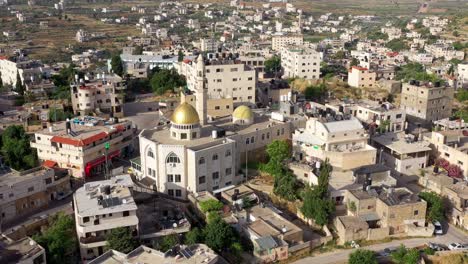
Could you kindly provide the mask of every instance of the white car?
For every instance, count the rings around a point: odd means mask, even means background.
[[[450,243],[452,244],[448,244],[448,248],[451,250],[468,250],[468,244],[454,243]]]
[[[443,229],[441,223],[438,221],[434,221],[433,224],[435,228],[434,233],[434,234],[438,235],[442,235],[443,233]]]

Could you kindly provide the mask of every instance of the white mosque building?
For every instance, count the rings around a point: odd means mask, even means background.
[[[188,193],[194,193],[203,191],[218,192],[238,184],[245,180],[241,169],[246,163],[264,157],[265,146],[277,139],[291,139],[291,134],[294,129],[292,121],[280,121],[271,119],[269,114],[256,115],[249,107],[242,105],[236,108],[231,116],[210,120],[207,115],[207,97],[204,60],[201,54],[197,60],[197,83],[195,107],[186,102],[182,102],[173,112],[170,125],[153,129],[145,129],[139,134],[140,150],[141,174],[140,179],[146,179],[153,182],[159,192],[180,198],[187,198]]]

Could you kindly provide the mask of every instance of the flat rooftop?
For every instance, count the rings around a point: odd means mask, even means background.
[[[468,199],[468,187],[466,183],[462,182],[458,182],[458,183],[448,186],[445,187],[453,191],[459,195],[457,196],[459,196],[464,199]]]
[[[102,255],[87,263],[92,264],[153,264],[194,264],[205,263],[209,264],[216,263],[218,259],[218,255],[212,250],[204,244],[197,244],[189,246],[183,246],[177,247],[165,253],[161,252],[145,246],[141,246],[127,254],[112,250],[108,251]]]
[[[369,227],[366,221],[362,220],[360,217],[354,216],[339,216],[338,218],[346,229],[350,228],[355,229],[368,229]]]
[[[3,236],[0,239],[0,263],[18,263],[31,257],[39,253],[44,250],[43,248],[32,239],[28,237],[26,237],[16,241],[13,241]]]
[[[419,195],[415,194],[406,188],[400,187],[402,188],[394,188],[382,189],[382,190],[379,195],[379,199],[385,203],[389,206],[399,205],[404,204],[408,204],[412,203],[421,202],[421,199],[417,196]]]
[[[262,207],[261,205],[257,205],[250,208],[250,215],[257,219],[248,226],[252,226],[254,230],[258,231],[261,236],[270,235],[274,236],[280,233],[286,235],[295,233],[302,232],[302,229],[297,226],[276,213],[272,209],[268,207]],[[258,220],[263,220],[259,223]]]
[[[116,176],[109,180],[91,182],[87,183],[82,187],[77,190],[74,194],[75,208],[75,212],[82,217],[113,213],[118,212],[137,210],[137,206],[134,200],[129,187],[133,187],[133,183],[129,175],[119,175],[121,176]],[[110,194],[108,195],[103,191],[105,186],[109,186],[110,190]]]
[[[404,133],[387,133],[373,138],[374,141],[400,154],[406,154],[426,151],[430,151],[432,149],[429,147],[430,143],[425,141],[415,141],[411,139],[406,139]]]
[[[268,126],[281,123],[278,121],[273,121],[267,116],[260,116],[256,115],[254,124],[246,126],[242,126],[232,123],[231,117],[221,118],[201,128],[201,137],[193,140],[178,140],[171,137],[169,127],[165,127],[161,129],[144,129],[139,135],[150,140],[155,141],[161,144],[174,145],[182,145],[194,150],[204,149],[204,148],[221,144],[228,138],[231,136],[246,134],[267,128]],[[212,131],[223,129],[227,132],[224,138],[212,138]]]
[[[43,179],[39,177],[49,173],[50,173],[50,176],[54,177],[54,171],[51,169],[42,167],[38,167],[26,171],[20,172],[19,171],[7,170],[0,172],[0,186],[4,185],[11,186],[21,182],[32,180],[36,178],[39,180]]]

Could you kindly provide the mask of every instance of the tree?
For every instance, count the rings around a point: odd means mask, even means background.
[[[186,81],[184,77],[178,74],[175,69],[162,69],[156,71],[151,78],[150,83],[153,90],[157,95],[162,95],[168,91],[174,92],[176,87],[181,87],[186,85]]]
[[[172,248],[178,244],[179,244],[178,238],[177,234],[173,234],[165,236],[164,236],[162,240],[157,244],[156,243],[155,248],[161,251],[161,252],[165,252]]]
[[[111,232],[106,236],[107,244],[107,248],[110,249],[125,253],[128,253],[135,249],[138,245],[138,243],[134,238],[132,234],[132,233],[128,227],[119,227],[111,230]]]
[[[393,261],[397,264],[416,264],[418,263],[420,258],[420,254],[418,250],[416,249],[410,249],[408,250],[402,243],[399,248],[394,252],[391,255]]]
[[[346,56],[345,52],[341,50],[339,51],[337,51],[336,54],[334,54],[333,58],[339,60],[344,59]]]
[[[275,74],[275,77],[277,77],[278,73],[281,69],[281,59],[279,56],[275,55],[274,56],[266,60],[264,64],[265,66],[265,71],[266,73]]]
[[[420,194],[419,192],[419,197],[427,202],[426,218],[430,221],[439,221],[443,220],[444,216],[444,210],[443,201],[441,197],[437,194],[433,192],[421,192]]]
[[[47,262],[52,264],[71,263],[72,261],[72,257],[75,252],[77,244],[74,221],[72,217],[59,212],[52,220],[50,225],[43,233],[33,236],[33,239],[45,249],[46,253]]]
[[[17,75],[15,88],[15,92],[16,92],[20,95],[24,95],[24,88],[19,71],[17,71]]]
[[[123,63],[121,59],[120,55],[116,54],[118,55],[114,55],[111,59],[111,68],[114,73],[120,76],[123,76],[124,71],[123,67]]]
[[[389,38],[387,33],[382,33],[379,28],[378,30],[377,30],[367,33],[367,38],[370,40],[380,40],[378,39],[387,40]]]
[[[463,102],[468,100],[468,89],[460,89],[457,93],[456,97],[458,101]]]
[[[360,249],[356,249],[358,250],[353,251],[349,256],[348,264],[378,264],[378,262],[376,256],[374,252],[370,250]]]
[[[298,183],[296,178],[292,172],[288,170],[289,171],[286,171],[284,175],[276,175],[275,177],[273,189],[274,194],[280,196],[280,197],[289,201],[293,201],[297,199],[297,195]]]
[[[202,201],[199,204],[200,208],[203,213],[206,213],[214,211],[219,211],[223,208],[223,204],[219,201],[214,199],[210,199]]]
[[[410,62],[400,68],[397,68],[396,75],[396,79],[399,80],[409,81],[410,80],[428,81],[432,82],[441,81],[435,74],[428,74],[425,70],[423,65],[419,63],[411,62]]]
[[[183,51],[181,50],[179,50],[178,53],[178,62],[182,62],[184,60],[184,56],[185,56]]]
[[[347,69],[344,67],[340,65],[330,65],[323,62],[321,64],[321,73],[323,77],[323,78],[327,79],[332,77],[336,75],[345,74],[347,73]]]
[[[204,229],[203,234],[205,238],[205,244],[214,250],[219,252],[226,249],[230,248],[233,243],[238,242],[238,235],[234,229],[221,218],[217,218],[207,224]]]
[[[454,42],[453,41],[453,45],[452,43],[454,49],[460,51],[458,50],[463,50],[465,47],[466,46],[462,43],[458,41]]]
[[[288,142],[284,140],[275,140],[267,145],[266,152],[269,158],[269,162],[260,168],[273,176],[281,174],[284,172],[284,168],[283,163],[290,155],[290,148]]]
[[[54,122],[60,121],[64,121],[68,118],[72,118],[73,116],[73,114],[69,112],[66,112],[62,109],[53,108],[49,109],[48,117],[49,121]]]
[[[393,51],[397,51],[398,52],[403,50],[407,50],[408,48],[408,46],[404,40],[400,39],[394,39],[388,42],[387,42],[385,46]]]
[[[26,133],[23,127],[18,125],[8,126],[2,135],[2,142],[3,144],[1,150],[6,164],[16,170],[26,170],[35,167],[37,163],[37,158],[35,152],[33,152],[30,146],[30,138]]]
[[[327,89],[326,85],[323,83],[322,83],[318,85],[311,85],[305,88],[304,94],[307,100],[315,100],[320,99],[326,95]]]
[[[358,59],[353,57],[351,63],[350,62],[350,67],[357,66],[359,65],[359,60]]]
[[[328,192],[329,178],[332,170],[332,166],[329,163],[327,159],[320,169],[320,173],[318,179],[318,184],[312,187],[308,186],[302,193],[303,204],[300,209],[304,216],[310,219],[314,219],[315,223],[322,226],[328,223],[329,216],[334,210],[334,204],[332,200],[328,198]]]
[[[185,234],[185,242],[183,242],[187,245],[192,245],[194,244],[203,242],[204,240],[203,231],[196,227],[194,228]]]

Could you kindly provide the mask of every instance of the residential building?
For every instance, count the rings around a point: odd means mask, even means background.
[[[178,62],[177,56],[163,55],[139,55],[125,54],[121,54],[121,58],[123,66],[125,73],[129,74],[136,77],[145,78],[147,77],[147,72],[157,67],[161,69],[170,69],[174,68],[174,64]],[[108,60],[108,67],[111,68],[110,64],[110,60]]]
[[[449,221],[458,226],[468,231],[468,188],[465,182],[459,182],[458,183],[450,185],[444,187],[443,191],[443,195],[446,197],[449,202],[449,209],[447,213]]]
[[[382,29],[381,27],[381,32],[387,34],[388,36],[388,40],[390,40],[397,39],[401,37],[402,33],[400,28],[392,27],[383,27]]]
[[[26,87],[26,89],[32,84],[42,80],[44,77],[48,77],[50,74],[50,68],[44,66],[41,62],[36,60],[32,60],[25,56],[19,55],[21,56],[8,57],[0,56],[0,71],[3,83],[3,84],[15,86],[17,81],[18,73],[22,82]]]
[[[306,122],[306,127],[295,131],[292,137],[294,151],[296,160],[303,161],[311,163],[317,161],[325,161],[327,158],[332,166],[347,170],[375,163],[376,149],[367,144],[369,136],[360,122],[355,118],[344,120],[342,117],[334,118],[329,114],[329,118],[321,117],[310,117]]]
[[[201,38],[200,41],[200,50],[203,52],[217,52],[218,50],[218,43],[215,39],[211,38]]]
[[[392,169],[392,171],[402,175],[411,175],[420,169],[424,169],[428,164],[431,149],[429,146],[429,142],[415,140],[413,135],[405,135],[404,132],[398,133],[389,132],[372,138],[375,148],[379,149],[379,161]]]
[[[3,172],[0,176],[0,220],[4,223],[11,222],[39,209],[47,208],[50,202],[55,200],[58,197],[59,193],[64,194],[71,192],[69,171],[55,168],[53,169],[46,167],[50,164],[45,163],[43,167],[39,167],[23,171],[18,171],[12,170],[9,172]]]
[[[115,74],[111,75],[107,75],[103,73],[102,75],[98,74],[96,79],[88,80],[77,80],[76,82],[72,83],[70,88],[72,105],[74,114],[83,116],[93,114],[99,115],[104,114],[108,116],[119,117],[123,117],[124,94],[126,89],[126,85],[123,79],[119,76]]]
[[[461,63],[457,65],[457,72],[456,70],[457,76],[457,88],[461,88],[468,89],[468,63]]]
[[[75,223],[79,244],[81,259],[84,261],[92,259],[103,254],[107,244],[106,237],[113,229],[121,227],[129,228],[132,232],[132,236],[138,236],[138,227],[139,221],[137,215],[137,206],[132,196],[133,183],[129,175],[115,176],[109,180],[90,182],[81,187],[74,193],[73,202],[75,214]]]
[[[464,60],[465,54],[463,50],[458,51],[454,49],[452,44],[450,43],[438,42],[437,43],[424,45],[424,48],[426,52],[431,54],[436,58],[444,58],[444,60],[449,61],[452,59]]]
[[[217,254],[207,246],[203,244],[196,244],[188,246],[182,245],[174,247],[171,253],[163,252],[147,247],[142,245],[127,254],[113,250],[108,251],[88,263],[89,264],[138,264],[142,263],[149,264],[173,263],[188,264],[197,264],[201,263],[206,264],[214,264],[219,263],[219,258]]]
[[[434,159],[441,158],[447,161],[452,165],[458,166],[462,172],[462,176],[466,179],[468,179],[468,134],[467,130],[461,129],[454,130],[436,131],[430,133],[430,135],[424,139],[429,142],[432,149],[433,150],[432,155]]]
[[[256,73],[255,69],[243,64],[238,60],[226,58],[215,58],[205,61],[200,57],[198,58],[202,60],[203,66],[203,73],[205,76],[205,83],[207,91],[207,99],[213,99],[232,98],[234,106],[237,106],[241,104],[255,105],[256,96]],[[187,77],[187,88],[192,91],[195,91],[197,83],[197,76],[198,72],[197,67],[198,62],[186,60],[182,62],[179,73]]]
[[[105,172],[105,162],[111,162],[116,157],[129,155],[134,149],[133,142],[135,134],[135,129],[130,121],[124,121],[120,122],[93,117],[86,117],[75,118],[71,121],[61,122],[55,123],[46,129],[36,132],[31,142],[31,147],[37,149],[38,158],[40,162],[46,162],[69,170],[72,176],[77,177],[86,177]],[[109,144],[108,149],[105,148]]]
[[[295,46],[302,46],[304,42],[303,37],[303,35],[299,34],[292,34],[288,35],[276,35],[272,36],[272,41],[271,39],[272,45],[272,50],[275,51],[280,51],[282,47]]]
[[[4,235],[0,236],[0,262],[5,264],[9,263],[24,264],[35,264],[46,263],[46,256],[45,249],[30,237],[25,237],[16,241],[11,239]]]
[[[367,68],[357,66],[353,66],[349,71],[348,76],[348,84],[353,87],[360,88],[372,88],[375,86],[376,78],[376,73],[372,71],[371,71]]]
[[[79,29],[76,34],[75,38],[77,42],[81,43],[89,41],[90,39],[91,38],[89,33],[81,29]]]
[[[452,115],[452,104],[454,96],[454,89],[440,82],[433,83],[425,83],[417,81],[411,81],[408,83],[404,83],[402,89],[400,107],[404,110],[408,116],[421,122],[431,122],[449,117]]]
[[[372,127],[370,133],[373,134],[377,131],[382,133],[389,132],[398,132],[403,131],[406,127],[406,113],[401,109],[396,107],[390,103],[386,102],[379,104],[378,102],[370,101],[365,102],[356,104],[355,106],[343,106],[345,112],[350,111],[352,115],[353,115],[362,122]]]
[[[422,64],[427,65],[432,64],[433,60],[434,60],[434,56],[432,54],[424,53],[413,53],[409,58],[409,60]]]
[[[319,79],[320,75],[320,69],[321,57],[320,53],[311,48],[295,46],[288,45],[288,46],[281,48],[281,65],[284,71],[284,76],[288,78]]]

